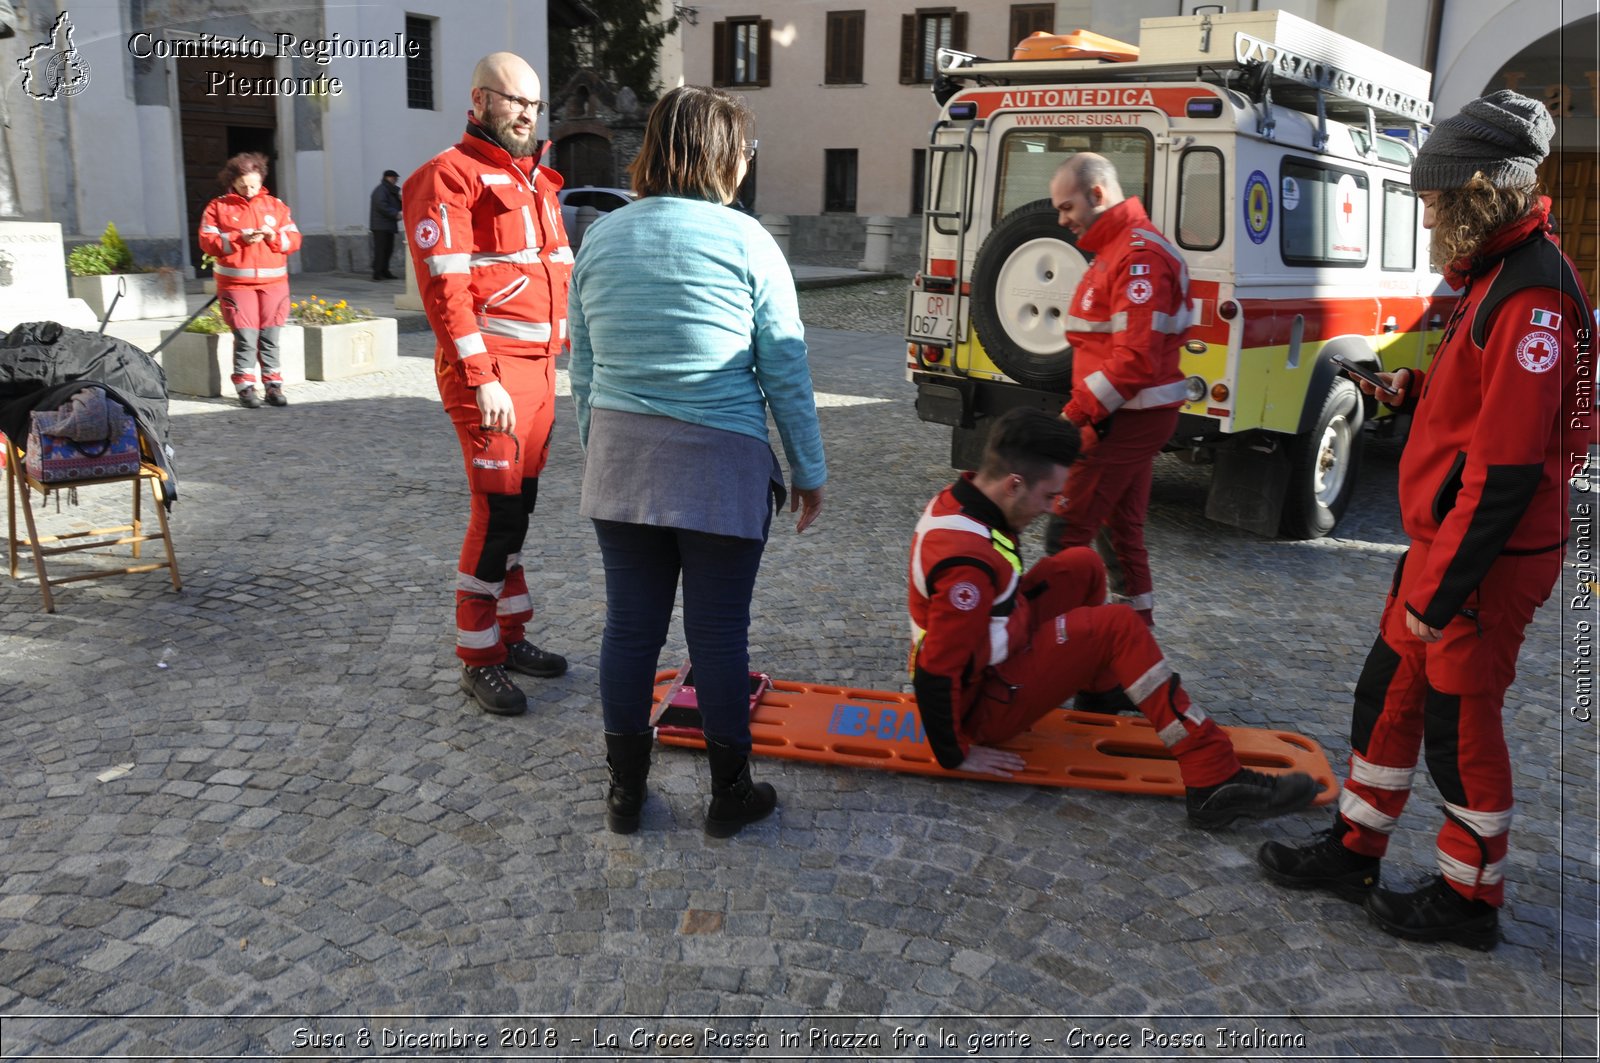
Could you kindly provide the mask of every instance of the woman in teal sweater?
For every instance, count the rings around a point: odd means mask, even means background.
[[[777,244],[753,218],[728,208],[754,154],[750,113],[737,96],[688,85],[669,92],[653,107],[631,175],[640,199],[589,227],[571,277],[571,382],[586,462],[580,512],[594,522],[606,572],[607,614],[600,655],[600,687],[610,779],[607,824],[618,834],[637,830],[644,803],[652,737],[648,722],[654,676],[682,576],[685,631],[707,743],[713,790],[704,830],[720,838],[770,814],[777,802],[772,786],[750,779],[747,675],[750,604],[771,519],[785,499],[784,476],[768,441],[767,412],[772,411],[791,471],[798,532],[821,512],[826,468],[792,276]]]

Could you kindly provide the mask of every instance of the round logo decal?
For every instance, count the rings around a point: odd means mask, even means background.
[[[969,611],[976,607],[980,599],[980,594],[977,586],[968,581],[962,581],[955,584],[950,588],[949,597],[951,602],[958,610]]]
[[[416,245],[424,250],[433,247],[439,240],[441,233],[438,223],[430,218],[424,218],[417,224],[414,237]]]
[[[1140,278],[1130,282],[1127,289],[1128,298],[1136,304],[1143,304],[1151,298],[1153,291],[1151,283],[1147,280]]]
[[[1543,373],[1554,367],[1559,359],[1559,342],[1556,336],[1549,332],[1538,331],[1527,334],[1520,342],[1517,351],[1518,361],[1525,369],[1533,373]]]
[[[1264,173],[1258,170],[1252,172],[1247,179],[1242,199],[1245,216],[1246,230],[1251,240],[1258,245],[1264,243],[1270,231],[1272,218],[1272,199],[1270,185]]]

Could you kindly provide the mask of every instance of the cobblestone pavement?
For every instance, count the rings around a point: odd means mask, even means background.
[[[658,750],[642,832],[625,838],[604,832],[596,658],[603,611],[599,554],[576,506],[580,454],[564,410],[529,543],[539,641],[571,657],[566,677],[532,682],[529,715],[501,720],[469,708],[456,686],[449,590],[466,504],[456,444],[433,391],[427,334],[404,334],[400,367],[371,377],[293,387],[290,408],[243,411],[227,400],[172,401],[182,496],[173,514],[185,590],[175,595],[161,573],[69,585],[46,616],[32,581],[0,581],[0,718],[0,1055],[57,1058],[297,1057],[740,1058],[1595,1058],[1596,724],[1572,718],[1561,685],[1578,616],[1554,601],[1536,619],[1505,714],[1519,794],[1501,946],[1491,954],[1399,942],[1375,931],[1356,907],[1263,884],[1252,860],[1263,837],[1308,838],[1327,823],[1325,811],[1215,836],[1186,829],[1178,801],[761,761],[783,802],[776,816],[724,842],[700,831],[707,777],[699,756]],[[1206,471],[1161,459],[1149,529],[1160,594],[1157,632],[1197,699],[1226,723],[1292,727],[1344,760],[1350,696],[1401,541],[1393,503],[1397,446],[1378,443],[1339,540],[1267,542],[1202,519]],[[813,360],[832,472],[822,519],[802,537],[778,525],[757,587],[753,663],[777,676],[897,690],[905,679],[904,551],[919,507],[949,478],[945,432],[917,421],[902,374],[895,285],[807,294],[808,320],[857,302],[859,332],[813,328]],[[1429,873],[1438,794],[1423,776],[1384,873],[1391,886]],[[93,523],[102,505],[87,492],[55,520]],[[663,665],[683,652],[676,626]]]

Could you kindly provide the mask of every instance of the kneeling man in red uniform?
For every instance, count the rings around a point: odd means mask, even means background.
[[[1008,776],[1025,766],[1020,755],[996,748],[1082,690],[1104,691],[1119,685],[1177,760],[1187,791],[1188,822],[1205,830],[1223,827],[1240,818],[1266,818],[1307,806],[1316,794],[1314,780],[1302,773],[1274,776],[1242,768],[1227,735],[1189,698],[1140,615],[1126,604],[1106,605],[1106,569],[1097,554],[1087,546],[1066,549],[1023,571],[1019,542],[1020,531],[1053,505],[1079,452],[1079,428],[1042,411],[1017,408],[995,421],[979,471],[965,475],[931,501],[916,528],[911,554],[909,603],[913,630],[912,674],[921,720],[934,755],[944,769]]]

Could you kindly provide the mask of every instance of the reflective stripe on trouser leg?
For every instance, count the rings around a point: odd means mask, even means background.
[[[1348,849],[1379,858],[1386,853],[1389,837],[1410,795],[1409,774],[1414,771],[1422,739],[1422,709],[1426,694],[1424,644],[1404,630],[1404,607],[1397,606],[1392,588],[1379,634],[1370,649],[1356,685],[1352,710],[1350,771],[1338,803],[1341,816],[1348,828],[1342,839]],[[1400,614],[1400,632],[1394,631],[1394,614]],[[1401,785],[1401,772],[1407,777]]]
[[[230,380],[238,390],[255,386],[257,382],[256,363],[257,365],[256,351],[259,343],[260,331],[252,328],[234,327],[232,331],[233,345],[233,369]]]
[[[1125,605],[1109,605],[1092,610],[1098,623],[1106,625],[1113,632],[1115,648],[1110,667],[1129,697],[1156,730],[1158,736],[1177,761],[1185,787],[1207,787],[1227,780],[1241,768],[1229,739],[1201,707],[1192,704],[1177,675],[1171,671],[1142,617]]]
[[[1468,898],[1499,906],[1504,898],[1503,870],[1512,818],[1512,786],[1510,762],[1499,718],[1502,701],[1501,695],[1455,695],[1429,690],[1426,700],[1424,749],[1430,774],[1445,800],[1445,819],[1435,840],[1438,868],[1454,888]]]
[[[520,639],[527,614],[509,613],[505,630],[501,628],[499,600],[506,595],[525,598],[529,593],[520,564],[507,565],[514,558],[520,560],[536,488],[529,489],[528,480],[536,481],[548,451],[554,413],[554,371],[551,358],[494,357],[493,368],[516,406],[516,436],[483,430],[474,392],[463,384],[454,368],[444,367],[436,374],[441,400],[457,431],[471,494],[471,509],[457,574],[496,588],[492,597],[484,599],[479,592],[457,589],[457,656],[474,665],[499,663],[505,659],[504,642],[511,631]]]
[[[280,338],[282,330],[280,327],[270,327],[261,329],[258,348],[263,381],[267,384],[281,384],[283,380],[280,362]]]

